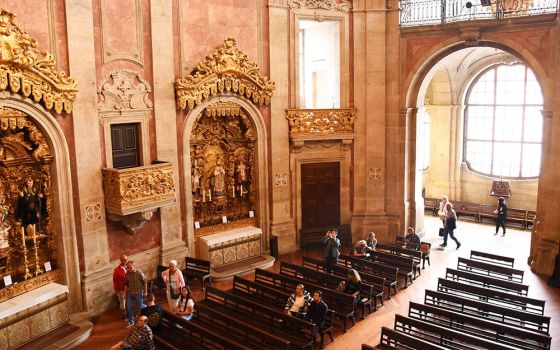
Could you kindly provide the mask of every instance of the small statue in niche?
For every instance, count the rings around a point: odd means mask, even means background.
[[[222,160],[218,158],[216,162],[216,165],[213,172],[213,190],[214,194],[216,197],[220,197],[224,195],[225,193],[225,170],[223,166],[222,165]]]
[[[236,167],[235,174],[236,186],[240,196],[242,196],[248,192],[248,188],[249,184],[248,179],[248,170],[244,160],[241,156],[238,163]]]
[[[201,174],[198,165],[197,161],[195,160],[193,167],[193,171],[191,180],[192,186],[192,191],[193,197],[195,200],[199,200],[201,191]]]
[[[9,248],[8,236],[9,238],[9,231],[11,227],[6,220],[8,216],[8,208],[5,204],[5,197],[3,193],[0,193],[0,249]]]
[[[16,217],[22,222],[22,226],[26,232],[31,232],[33,235],[37,233],[37,227],[40,222],[41,217],[46,217],[47,215],[44,195],[40,191],[36,191],[33,187],[34,181],[31,176],[27,176],[25,180],[25,185],[19,194],[19,198],[16,207]]]

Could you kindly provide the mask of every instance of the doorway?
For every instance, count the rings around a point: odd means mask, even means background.
[[[301,165],[301,197],[302,219],[302,229],[306,229],[329,226],[336,226],[340,225],[340,162],[329,162],[327,163],[307,163]]]

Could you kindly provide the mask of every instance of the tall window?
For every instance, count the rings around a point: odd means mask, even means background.
[[[340,108],[340,26],[339,21],[324,21],[320,22],[313,20],[299,20],[298,43],[299,75],[299,90],[300,104],[301,108]]]
[[[465,118],[465,130],[464,157],[472,171],[494,176],[515,177],[522,178],[539,176],[541,155],[543,118],[541,112],[543,105],[543,99],[540,86],[531,70],[522,64],[514,65],[499,65],[485,71],[474,81],[467,96]]]

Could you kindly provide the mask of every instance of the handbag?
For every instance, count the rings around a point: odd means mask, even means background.
[[[444,234],[445,229],[443,228],[439,228],[439,233],[438,233],[441,238],[442,236],[443,238]]]
[[[176,294],[175,291],[175,289],[171,287],[171,285],[170,281],[169,281],[168,286],[170,297],[172,299],[177,299],[179,298],[181,294],[180,292]],[[169,276],[169,280],[172,279],[171,278],[170,274]],[[169,273],[168,271],[168,275]]]

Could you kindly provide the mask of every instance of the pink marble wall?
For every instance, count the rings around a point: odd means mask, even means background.
[[[37,47],[41,50],[51,51],[50,32],[55,30],[49,26],[48,2],[52,3],[55,1],[45,0],[28,0],[24,1],[18,0],[3,0],[0,7],[15,14],[18,26],[27,32],[38,41],[39,46]]]
[[[108,237],[109,255],[110,260],[116,260],[123,254],[130,255],[154,248],[161,244],[160,225],[160,220],[159,211],[157,211],[151,221],[147,222],[136,234],[132,235],[126,232],[126,230],[121,224],[108,221],[108,229],[109,233]]]
[[[126,54],[130,53],[136,49],[139,41],[143,38],[137,38],[137,25],[136,0],[120,0],[118,1],[103,1],[101,4],[106,27],[104,32],[107,48],[116,54]]]

